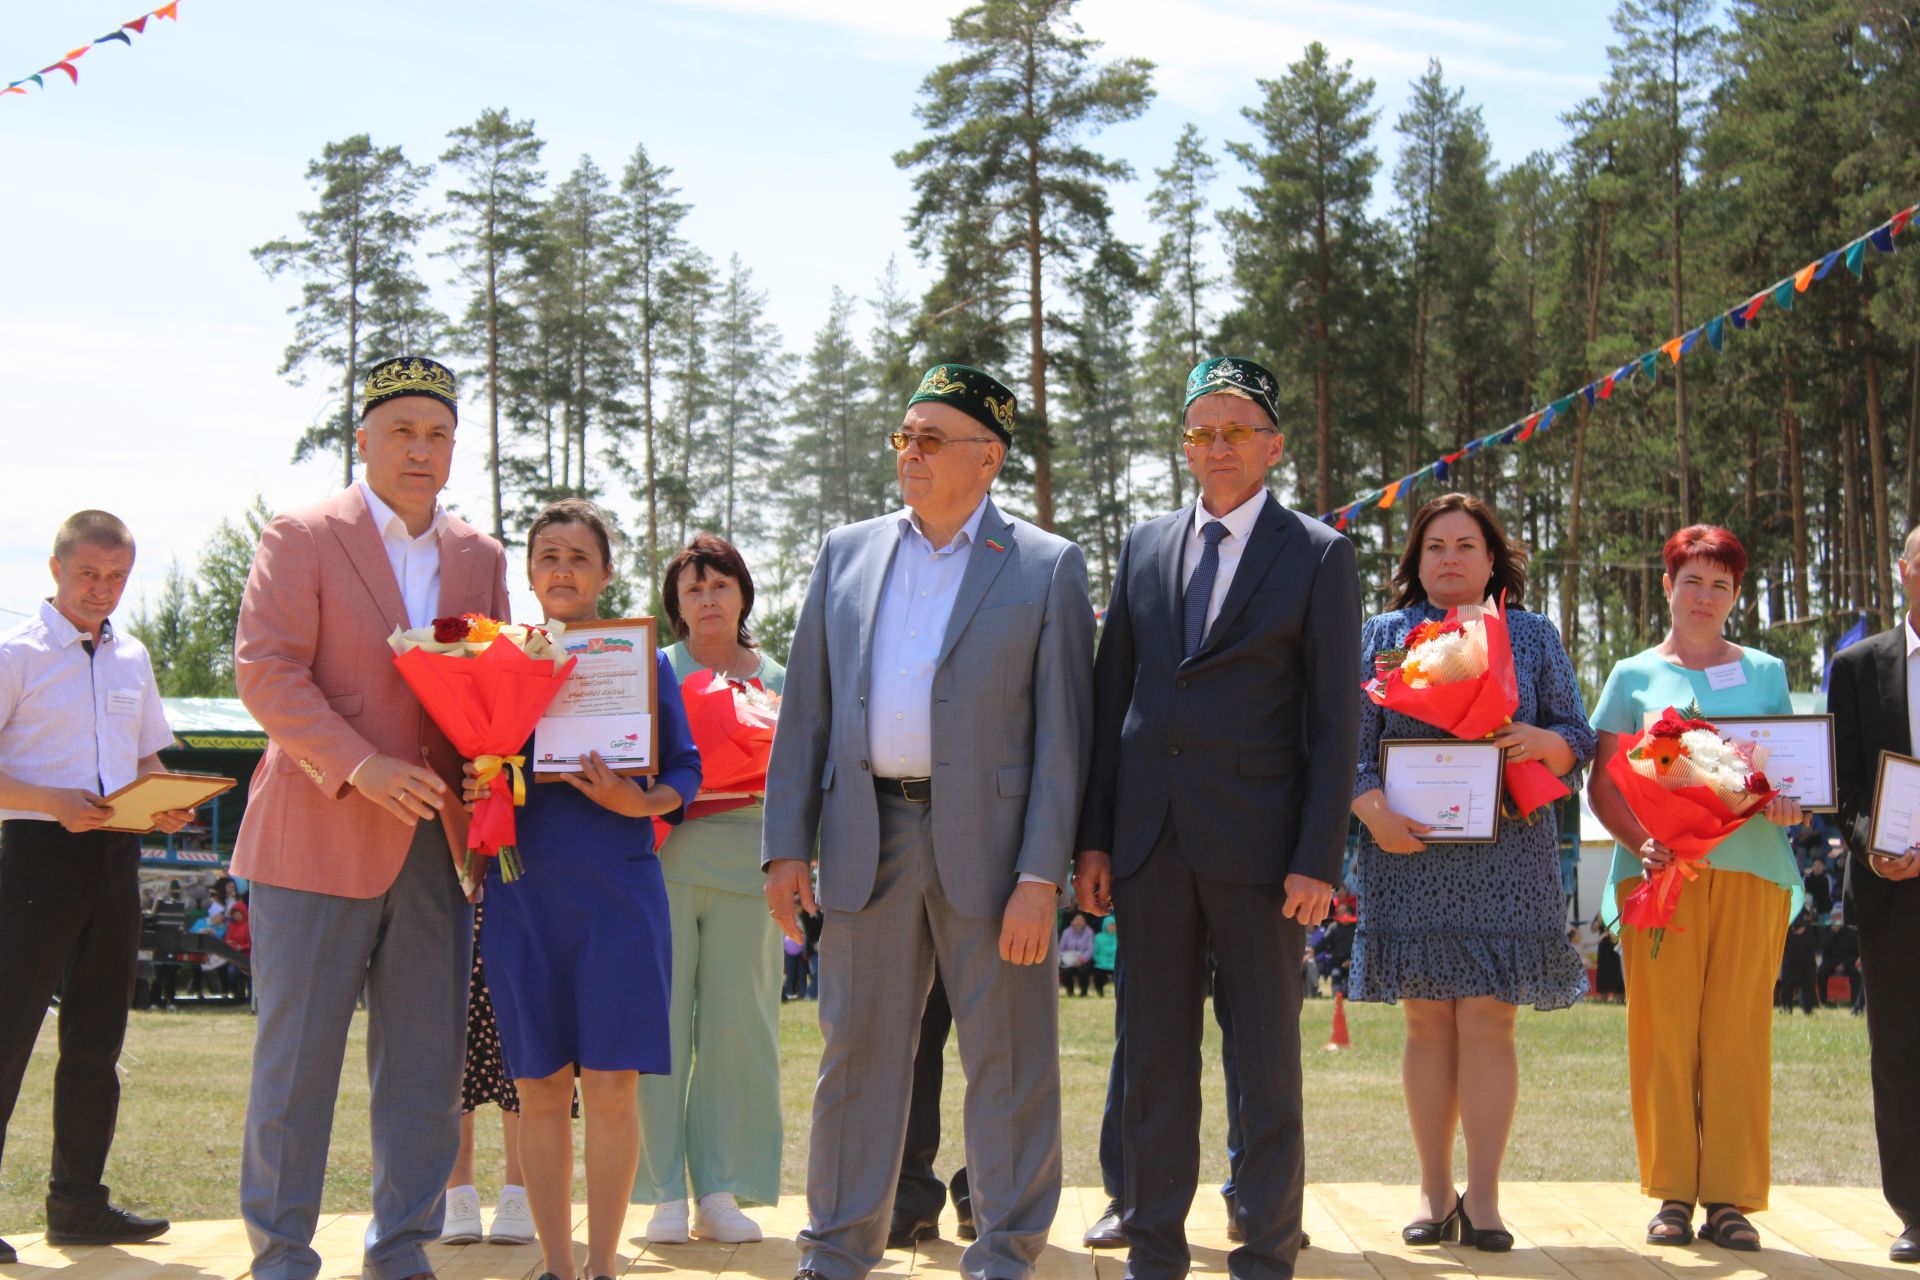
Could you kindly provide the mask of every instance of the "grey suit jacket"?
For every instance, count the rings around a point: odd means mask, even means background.
[[[1078,846],[1110,852],[1116,876],[1139,870],[1170,816],[1183,860],[1204,875],[1234,884],[1280,884],[1289,872],[1336,884],[1340,878],[1358,745],[1360,608],[1355,552],[1349,541],[1320,522],[1280,505],[1269,493],[1218,614],[1193,657],[1183,655],[1183,551],[1193,506],[1133,527],[1123,545],[1097,659],[1094,751]]]
[[[1093,622],[1084,559],[1078,546],[1023,521],[1009,520],[988,500],[944,638],[932,691],[933,840],[942,889],[958,913],[973,917],[998,917],[1023,872],[1066,884],[1091,743]],[[821,904],[836,910],[859,910],[873,893],[879,853],[878,802],[871,779],[867,709],[872,631],[899,536],[896,513],[833,530],[819,552],[794,635],[767,783],[762,860],[812,858],[817,842]]]

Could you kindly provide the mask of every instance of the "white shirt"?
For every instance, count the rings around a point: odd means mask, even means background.
[[[106,795],[138,779],[139,760],[173,744],[147,653],[137,640],[103,623],[100,642],[89,655],[88,638],[49,602],[42,602],[38,615],[0,634],[0,771],[18,780],[46,787],[83,788]],[[52,819],[52,814],[0,809],[0,819]]]
[[[430,625],[437,613],[440,593],[441,571],[438,535],[447,518],[446,510],[436,501],[432,521],[426,531],[416,538],[409,534],[405,522],[361,480],[356,482],[382,538],[387,555],[402,596],[410,629]]]
[[[1920,635],[1916,634],[1911,616],[1903,621],[1903,631],[1906,644],[1907,710],[1911,744],[1920,747],[1920,655]]]
[[[900,540],[889,569],[873,631],[868,710],[869,754],[875,776],[923,778],[932,776],[930,722],[931,688],[946,629],[987,503],[985,497],[948,545],[936,550],[923,532],[918,516],[906,509],[896,516]]]
[[[1223,516],[1209,514],[1203,503],[1195,502],[1193,521],[1186,540],[1181,581],[1183,594],[1197,568],[1205,546],[1201,531],[1208,524],[1218,520],[1226,526],[1227,532],[1218,545],[1218,566],[1207,608],[1203,636],[1210,630],[1222,607],[1248,540],[1268,497],[1268,491],[1263,487],[1250,498]]]

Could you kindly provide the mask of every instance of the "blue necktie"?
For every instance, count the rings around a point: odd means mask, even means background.
[[[1191,657],[1200,647],[1205,632],[1206,616],[1219,565],[1218,544],[1229,532],[1224,524],[1218,520],[1207,523],[1200,532],[1205,544],[1197,566],[1187,585],[1184,600],[1184,656]]]

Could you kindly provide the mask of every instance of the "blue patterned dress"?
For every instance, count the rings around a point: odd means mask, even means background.
[[[1567,936],[1566,908],[1559,868],[1557,820],[1551,805],[1527,820],[1503,819],[1497,842],[1429,845],[1423,853],[1398,855],[1384,853],[1363,826],[1353,879],[1360,906],[1348,994],[1355,1001],[1446,1000],[1485,996],[1547,1010],[1569,1007],[1588,990],[1585,968]],[[1578,765],[1564,781],[1573,790],[1596,747],[1570,661],[1551,622],[1539,614],[1512,609],[1507,615],[1520,697],[1514,721],[1547,728],[1567,739]],[[1362,693],[1359,763],[1354,796],[1382,787],[1378,759],[1382,739],[1446,737],[1431,725],[1379,707]],[[1402,649],[1413,626],[1445,617],[1445,610],[1424,604],[1367,619],[1362,630],[1361,678],[1372,679],[1376,651]]]

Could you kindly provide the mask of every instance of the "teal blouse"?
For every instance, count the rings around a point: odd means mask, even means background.
[[[760,866],[763,804],[757,803],[681,823],[660,852],[663,871],[667,882],[756,896],[763,891],[764,878]],[[665,651],[677,678],[682,683],[702,669],[682,640]],[[784,667],[763,654],[760,668],[753,675],[765,690],[776,695],[784,693]]]
[[[1650,649],[1620,661],[1610,673],[1589,722],[1595,730],[1623,735],[1640,732],[1649,713],[1656,717],[1669,706],[1681,709],[1695,702],[1709,720],[1717,716],[1768,716],[1793,714],[1785,666],[1778,658],[1750,648],[1742,648],[1740,663],[1745,682],[1721,690],[1711,688],[1706,672],[1676,666]],[[1757,813],[1716,847],[1707,860],[1714,869],[1754,875],[1782,886],[1792,894],[1788,919],[1798,915],[1805,894],[1803,884],[1785,831]],[[1608,883],[1609,887],[1645,873],[1637,856],[1615,843]],[[1602,921],[1610,930],[1618,927],[1617,895],[1609,891],[1601,903]]]

